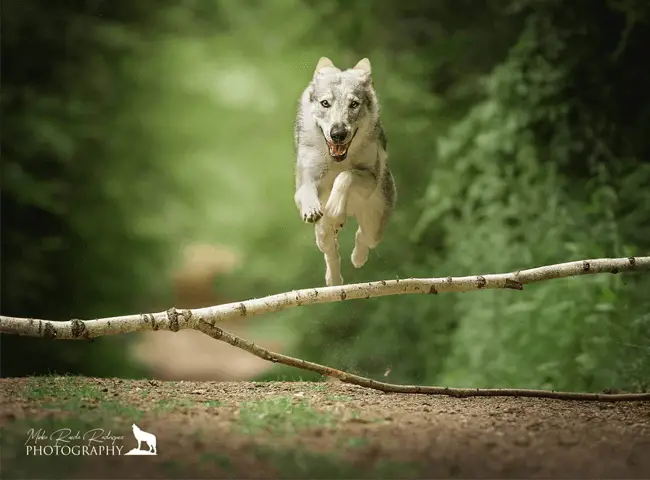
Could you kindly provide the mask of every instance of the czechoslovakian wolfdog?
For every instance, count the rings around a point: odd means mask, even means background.
[[[312,79],[300,98],[294,133],[294,143],[297,157],[295,172],[296,188],[294,200],[304,222],[315,224],[316,245],[324,255],[326,266],[325,282],[329,286],[343,284],[337,235],[349,216],[355,217],[358,224],[351,261],[356,268],[363,266],[368,258],[369,251],[379,244],[396,201],[396,186],[387,162],[387,140],[380,118],[380,104],[372,84],[371,65],[366,57],[350,69],[342,70],[334,66],[330,59],[322,56],[317,65]]]

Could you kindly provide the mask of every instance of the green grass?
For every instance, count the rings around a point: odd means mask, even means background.
[[[139,392],[139,396],[144,399],[145,398],[147,398],[150,394],[150,390],[148,389],[144,389]]]
[[[347,439],[347,445],[351,447],[360,447],[368,444],[369,442],[367,438],[361,437],[351,437]]]
[[[30,378],[29,383],[23,392],[24,396],[29,400],[39,400],[51,397],[81,397],[96,398],[100,392],[95,387],[84,382],[83,379],[73,376],[44,376],[42,377]]]
[[[138,408],[110,398],[107,391],[102,391],[94,385],[87,383],[83,377],[67,376],[45,376],[31,379],[23,394],[27,400],[41,402],[42,409],[72,413],[82,420],[89,417],[96,418],[98,422],[121,416],[137,420],[142,417],[144,411]]]
[[[245,402],[241,406],[237,426],[240,431],[246,434],[253,434],[260,431],[278,435],[294,434],[301,430],[316,427],[333,427],[337,421],[331,414],[319,411],[311,407],[303,400],[296,402],[289,396]]]
[[[271,381],[294,382],[299,382],[308,381],[317,383],[325,381],[326,377],[314,372],[303,370],[297,368],[279,364],[274,364],[269,370],[262,373],[255,378],[256,381]]]
[[[186,399],[180,398],[170,398],[158,400],[154,405],[154,410],[159,413],[162,413],[187,409],[191,408],[192,406],[196,405],[196,403]]]
[[[352,400],[353,400],[353,398],[349,396],[343,395],[327,395],[326,394],[325,399],[329,401],[344,402],[348,402]]]

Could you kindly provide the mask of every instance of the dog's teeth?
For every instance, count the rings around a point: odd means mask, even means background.
[[[345,151],[345,145],[332,145],[331,149],[333,155],[342,155]]]

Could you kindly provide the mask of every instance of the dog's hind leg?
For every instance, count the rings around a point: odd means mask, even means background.
[[[367,262],[369,251],[375,248],[381,241],[387,224],[392,214],[396,199],[396,190],[394,180],[389,170],[385,170],[378,189],[374,191],[370,197],[366,199],[357,192],[350,198],[352,211],[359,225],[355,237],[355,246],[351,256],[351,262],[356,268],[360,268]]]
[[[377,209],[368,208],[356,213],[357,221],[359,225],[355,235],[355,246],[351,255],[351,262],[356,268],[360,268],[367,262],[370,249],[374,249],[381,241],[382,237],[387,221],[387,213]]]
[[[327,286],[343,285],[343,278],[341,275],[341,260],[338,248],[338,232],[340,227],[336,221],[323,216],[315,227],[316,242],[319,249],[323,254],[326,265],[326,273],[325,278]]]

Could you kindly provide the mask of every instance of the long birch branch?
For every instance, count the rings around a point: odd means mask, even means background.
[[[391,295],[418,293],[463,292],[485,289],[507,288],[521,291],[525,284],[580,275],[600,273],[616,273],[635,270],[646,270],[650,268],[650,257],[630,257],[626,258],[585,260],[535,268],[504,274],[492,274],[462,277],[392,280],[300,290],[251,300],[192,310],[188,309],[178,310],[173,307],[164,312],[133,315],[92,320],[73,319],[69,321],[57,322],[37,319],[0,316],[0,333],[40,337],[52,339],[92,339],[100,336],[159,329],[175,331],[182,329],[194,329],[246,351],[268,361],[280,363],[337,378],[344,382],[391,393],[416,393],[462,397],[473,396],[519,396],[577,400],[617,401],[626,400],[650,400],[650,393],[630,394],[609,394],[562,392],[522,389],[469,389],[427,386],[413,386],[384,383],[311,362],[272,352],[220,329],[216,326],[217,322],[243,317],[255,316],[303,305]]]
[[[589,274],[606,273],[616,274],[620,272],[650,270],[650,256],[642,257],[590,259],[540,267],[503,274],[490,274],[459,277],[398,279],[297,290],[244,301],[196,309],[177,309],[173,307],[163,312],[137,314],[90,320],[49,321],[40,319],[0,316],[0,333],[55,339],[90,339],[101,336],[136,332],[148,330],[168,330],[176,332],[181,329],[198,329],[201,322],[215,326],[218,322],[231,321],[241,317],[251,317],[301,306],[401,294],[435,294],[447,292],[465,292],[492,289],[506,289],[523,290],[524,285],[549,280]]]

